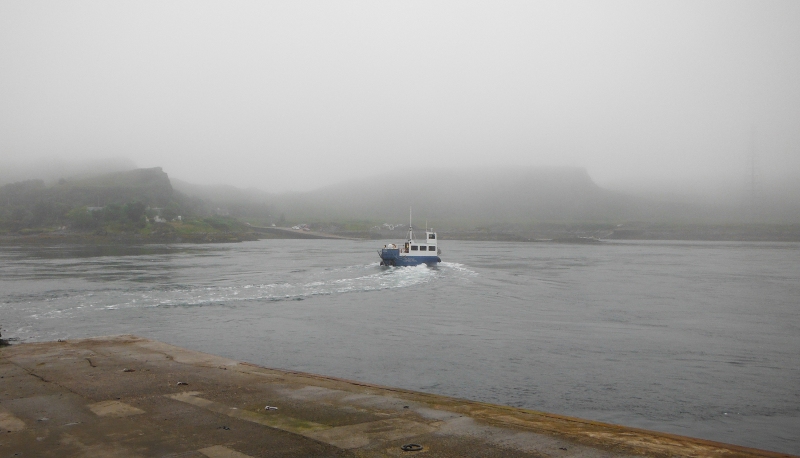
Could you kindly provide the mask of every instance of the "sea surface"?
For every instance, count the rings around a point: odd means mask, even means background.
[[[133,334],[269,367],[310,372],[440,394],[581,417],[800,455],[800,243],[611,242],[595,245],[441,241],[443,263],[436,267],[380,268],[376,249],[387,242],[334,240],[263,240],[236,244],[115,246],[0,247],[0,323],[3,335],[27,342],[119,334]]]

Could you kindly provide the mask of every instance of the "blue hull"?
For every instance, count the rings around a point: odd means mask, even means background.
[[[392,266],[414,266],[422,264],[430,265],[435,265],[442,260],[437,256],[400,256],[399,249],[382,249],[380,255],[382,261],[381,265]]]

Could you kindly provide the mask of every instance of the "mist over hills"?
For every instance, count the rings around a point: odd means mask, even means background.
[[[230,204],[246,202],[265,202],[275,198],[275,195],[255,188],[239,188],[235,186],[226,184],[208,185],[192,183],[174,177],[169,179],[174,189],[183,193],[206,200],[211,203],[224,204]]]
[[[358,219],[371,218],[394,220],[407,218],[408,208],[412,207],[416,218],[455,224],[469,222],[516,222],[537,220],[588,220],[602,217],[606,192],[598,187],[582,169],[498,169],[432,170],[420,167],[419,171],[390,169],[381,175],[325,187],[314,191],[276,196],[276,209],[301,218],[328,219],[341,218]]]
[[[5,185],[0,188],[0,196],[8,203],[15,201],[37,204],[46,203],[50,205],[60,205],[68,207],[83,206],[102,206],[136,201],[154,207],[166,206],[175,198],[169,177],[160,167],[147,169],[137,169],[121,172],[116,172],[79,178],[61,179],[53,185],[48,186],[43,179],[26,180]]]
[[[284,212],[294,220],[330,220],[338,218],[406,220],[409,207],[413,207],[416,222],[420,218],[441,224],[460,226],[479,224],[573,223],[610,223],[639,222],[679,224],[796,224],[800,222],[800,183],[780,182],[765,184],[751,192],[745,184],[730,183],[709,193],[654,188],[646,191],[613,190],[597,185],[584,167],[541,167],[450,169],[432,169],[421,167],[417,172],[387,169],[384,173],[360,180],[342,183],[303,193],[272,195],[275,211]]]
[[[686,203],[644,199],[601,188],[591,178],[585,169],[574,167],[526,167],[520,168],[462,169],[421,169],[417,174],[389,169],[382,175],[326,187],[314,191],[273,196],[275,211],[284,213],[293,220],[382,219],[393,221],[407,219],[408,208],[412,207],[416,222],[426,219],[438,225],[455,226],[490,224],[518,224],[552,222],[588,222],[607,223],[632,220],[660,221],[698,217],[703,211]]]
[[[175,191],[181,195],[189,196],[204,201],[207,211],[214,213],[242,217],[259,219],[263,221],[268,221],[274,213],[274,203],[276,196],[260,190],[251,188],[243,189],[230,185],[203,185],[191,183],[171,177],[171,182]]]
[[[191,183],[169,176],[161,168],[129,169],[130,161],[110,160],[64,166],[59,174],[53,169],[40,170],[39,179],[17,182],[0,187],[6,214],[24,214],[37,205],[54,214],[76,207],[139,202],[152,207],[167,207],[187,215],[219,215],[243,218],[257,224],[331,223],[358,222],[363,226],[382,223],[404,224],[412,207],[416,226],[427,223],[440,229],[461,230],[479,227],[521,227],[545,223],[567,224],[578,223],[599,224],[611,227],[624,223],[684,224],[800,223],[800,206],[789,191],[775,195],[762,194],[759,203],[740,193],[711,201],[704,196],[634,193],[611,190],[597,185],[585,169],[577,167],[544,167],[439,169],[422,166],[405,169],[390,167],[373,176],[323,187],[313,191],[276,194],[252,188],[243,189],[230,185],[207,185]],[[100,174],[104,170],[122,168],[127,170]],[[24,176],[37,176],[34,169]]]
[[[71,160],[57,159],[38,160],[30,162],[0,162],[0,186],[11,183],[29,180],[41,180],[47,185],[51,185],[62,179],[82,179],[110,173],[134,170],[138,167],[133,161],[127,158],[99,158],[97,159]]]

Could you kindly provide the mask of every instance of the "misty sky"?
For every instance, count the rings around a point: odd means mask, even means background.
[[[401,179],[403,169],[496,165],[511,166],[584,166],[598,183],[695,183],[701,180],[745,180],[751,150],[756,150],[761,179],[783,179],[800,171],[800,1],[684,1],[356,2],[51,1],[1,0],[0,5],[0,163],[35,160],[128,157],[141,167],[162,166],[171,176],[199,183],[228,183],[274,191],[306,190],[356,177],[389,173]]]

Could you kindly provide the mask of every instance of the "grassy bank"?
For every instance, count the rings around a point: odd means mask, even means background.
[[[223,217],[194,218],[186,221],[158,222],[147,221],[143,224],[134,224],[115,221],[91,230],[68,228],[64,226],[56,227],[27,228],[19,231],[0,233],[0,244],[15,244],[20,243],[31,244],[70,243],[105,244],[122,243],[227,243],[261,239],[269,237],[253,231],[245,224],[233,218]]]

